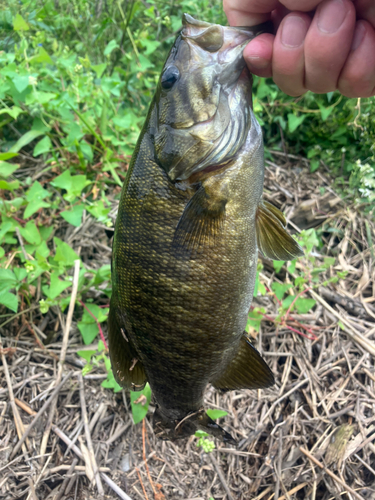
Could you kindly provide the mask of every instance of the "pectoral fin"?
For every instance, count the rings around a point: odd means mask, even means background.
[[[118,384],[125,388],[136,391],[142,390],[147,382],[147,379],[143,365],[119,317],[120,315],[115,304],[111,300],[111,305],[108,320],[108,330],[109,350],[112,368],[114,376]]]
[[[177,226],[173,242],[173,246],[178,256],[193,257],[197,254],[201,253],[205,248],[212,248],[215,244],[216,239],[220,236],[225,218],[225,207],[227,200],[223,193],[223,191],[214,187],[212,181],[201,185],[192,197],[186,206]]]
[[[223,373],[216,379],[211,382],[214,387],[221,390],[257,389],[269,387],[274,384],[274,378],[270,369],[257,350],[253,346],[248,336],[245,332],[240,341],[239,349],[235,357]]]
[[[266,201],[263,201],[259,204],[256,216],[256,234],[258,247],[263,256],[270,259],[287,261],[292,260],[297,257],[303,255],[303,251],[299,245],[285,229],[286,221],[282,212]]]

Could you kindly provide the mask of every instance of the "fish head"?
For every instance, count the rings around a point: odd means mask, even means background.
[[[153,426],[156,437],[163,440],[169,440],[173,441],[184,438],[189,437],[199,430],[203,431],[212,436],[231,444],[237,444],[233,437],[207,415],[204,409],[202,408],[197,411],[191,412],[181,419],[177,419],[173,418],[173,412],[163,411],[163,408],[157,407],[154,413],[153,420]]]
[[[154,142],[156,159],[172,181],[188,180],[190,176],[207,168],[219,167],[231,161],[244,144],[251,124],[251,98],[252,80],[243,58],[243,49],[253,37],[267,29],[263,24],[252,28],[236,27],[226,27],[196,20],[188,14],[183,15],[183,28],[176,40],[165,63],[159,82],[155,100],[156,112],[156,122],[151,132]]]

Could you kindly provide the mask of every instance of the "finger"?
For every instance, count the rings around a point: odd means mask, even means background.
[[[355,26],[355,10],[353,4],[350,0],[324,0],[318,7],[305,40],[304,53],[305,51],[305,87],[316,93],[325,93],[336,90],[339,76],[349,53],[353,37]]]
[[[249,69],[251,73],[255,74],[262,77],[272,77],[272,55],[274,36],[270,34],[262,34],[254,39],[245,47],[243,55]]]
[[[369,97],[375,94],[375,31],[367,21],[357,21],[351,50],[339,79],[339,89],[342,94],[348,97]]]
[[[375,2],[372,0],[354,0],[354,4],[356,9],[357,15],[357,19],[361,19],[366,20],[371,23],[374,28],[375,28]]]
[[[320,4],[322,0],[280,0],[280,4],[281,2],[285,7],[291,11],[297,11],[308,12],[313,10]]]
[[[262,23],[270,19],[271,12],[278,4],[278,0],[223,0],[223,8],[229,23],[232,26],[251,26]]]
[[[276,35],[273,49],[272,70],[273,77],[275,82],[283,92],[293,96],[297,96],[306,92],[305,81],[305,68],[304,45],[305,39],[311,23],[310,17],[306,14],[294,12],[284,18]]]

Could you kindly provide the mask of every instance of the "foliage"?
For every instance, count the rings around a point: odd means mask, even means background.
[[[211,439],[207,439],[210,435],[203,431],[199,430],[195,432],[195,437],[199,438],[196,444],[197,447],[201,447],[204,452],[208,453],[212,452],[215,448],[215,444]],[[229,414],[223,410],[216,410],[208,409],[206,413],[212,420],[216,420]]]
[[[10,0],[0,8],[0,189],[0,304],[5,312],[2,327],[16,315],[38,308],[43,315],[52,307],[59,307],[63,312],[69,304],[74,260],[81,259],[75,316],[85,345],[93,343],[107,317],[110,295],[110,267],[107,263],[98,269],[89,268],[65,239],[66,230],[78,228],[90,217],[106,227],[111,227],[109,195],[119,197],[126,170],[157,82],[164,59],[179,28],[182,12],[200,13],[201,18],[211,22],[226,23],[221,0],[186,0],[171,2],[132,0],[123,4],[110,0],[104,3],[87,0],[66,1]],[[323,162],[343,176],[351,175],[351,189],[367,199],[374,200],[374,162],[375,116],[371,106],[375,99],[352,100],[341,97],[337,93],[318,96],[309,93],[298,99],[283,95],[271,81],[254,78],[254,108],[263,127],[268,151],[288,147],[290,152],[307,155],[311,162],[311,170],[316,170]],[[331,265],[318,259],[305,270],[296,269],[295,261],[287,266],[288,271],[298,274],[286,288],[274,283],[271,291],[280,302],[280,321],[286,310],[308,311],[314,304],[302,295],[302,287],[307,283],[315,287],[316,269]],[[109,375],[102,386],[120,390],[114,379],[104,344],[99,342],[97,349],[78,352],[87,361],[86,372],[98,365],[104,365]],[[258,328],[262,319],[263,309],[254,309],[250,314],[248,328]],[[147,411],[148,403],[141,408],[135,397],[132,401],[134,421]],[[264,295],[267,289],[257,273],[256,294]],[[305,249],[311,245],[313,235],[306,235]],[[147,385],[143,393],[149,403]]]
[[[316,303],[315,299],[303,297],[306,291],[322,286],[326,286],[330,283],[335,283],[340,279],[344,279],[347,273],[338,271],[334,272],[333,268],[335,261],[335,257],[324,257],[318,254],[313,250],[321,248],[322,244],[315,229],[309,229],[301,232],[298,237],[299,244],[305,251],[305,264],[296,259],[290,262],[278,261],[273,261],[274,270],[276,274],[286,267],[288,278],[282,282],[273,281],[270,290],[261,280],[262,264],[258,264],[254,293],[254,297],[263,296],[268,292],[273,296],[278,308],[278,314],[275,319],[268,317],[264,308],[252,306],[248,316],[246,331],[250,332],[259,332],[261,323],[264,319],[273,321],[276,326],[285,326],[289,314],[293,312],[300,314],[305,314],[309,312],[315,307]],[[329,273],[329,277],[322,279],[322,273]],[[302,333],[296,329],[296,333]]]

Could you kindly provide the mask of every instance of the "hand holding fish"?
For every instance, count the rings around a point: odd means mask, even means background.
[[[369,97],[375,95],[375,3],[371,0],[242,0],[224,0],[224,9],[231,26],[250,26],[272,19],[277,29],[276,35],[263,34],[249,43],[244,52],[244,57],[251,72],[260,76],[267,77],[271,76],[282,91],[293,96],[298,96],[310,90],[316,93],[326,93],[337,89],[346,97]]]

